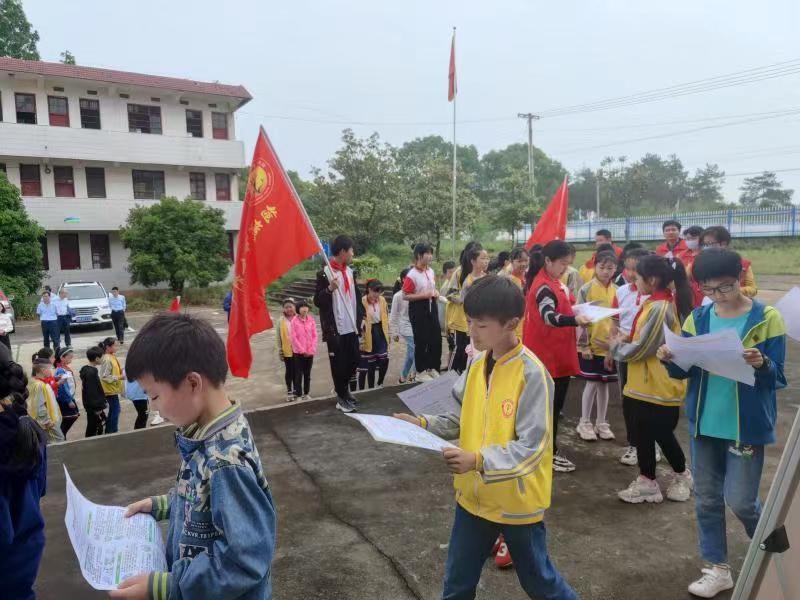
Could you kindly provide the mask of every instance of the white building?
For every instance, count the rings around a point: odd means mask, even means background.
[[[240,222],[241,206],[238,196],[238,170],[245,164],[243,143],[236,140],[234,112],[252,98],[244,87],[94,68],[0,57],[0,169],[5,171],[10,182],[20,187],[28,213],[48,232],[42,241],[48,284],[54,288],[63,281],[84,279],[100,281],[107,287],[131,288],[126,251],[122,246],[118,232],[132,207],[154,203],[164,194],[182,199],[190,195],[225,211],[231,254]]]

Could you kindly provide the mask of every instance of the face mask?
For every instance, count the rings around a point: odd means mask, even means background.
[[[699,246],[699,240],[685,240],[687,248],[691,250],[696,250]]]

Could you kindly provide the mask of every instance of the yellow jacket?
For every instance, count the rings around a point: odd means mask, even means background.
[[[454,476],[457,504],[472,514],[495,523],[528,524],[541,521],[551,501],[552,477],[552,437],[553,381],[544,366],[534,354],[520,343],[511,351],[497,359],[487,382],[487,353],[480,353],[462,375],[453,390],[454,397],[462,405],[461,414],[425,415],[421,418],[423,427],[436,434],[449,439],[458,438],[460,448],[477,453],[477,470]]]
[[[289,358],[293,357],[293,352],[290,333],[290,323],[286,316],[282,315],[279,320],[278,332],[276,336],[276,345],[280,358]]]
[[[571,266],[568,266],[561,278],[561,282],[565,284],[575,297],[577,297],[579,290],[584,284],[586,282],[590,281],[595,271],[592,269],[587,279],[583,278],[578,270]]]
[[[507,268],[502,271],[501,276],[506,276],[519,287],[522,292],[524,289],[524,280],[516,276],[510,268]],[[520,340],[522,339],[524,324],[524,315],[520,320],[519,324],[516,330],[516,334]]]
[[[740,278],[740,287],[743,294],[750,298],[755,298],[758,292],[758,290],[752,267],[749,263]]]
[[[102,361],[98,369],[102,387],[106,396],[121,395],[123,391],[122,369],[118,359],[112,354],[103,354]]]
[[[30,378],[28,386],[27,412],[46,432],[50,441],[63,441],[64,437],[60,428],[62,416],[53,391],[49,384],[37,378]]]
[[[462,270],[459,266],[454,272],[450,280],[446,297],[448,301],[446,311],[447,331],[458,331],[466,334],[468,330],[466,315],[463,306],[463,290],[460,282],[460,278]],[[465,285],[469,277],[469,275],[465,281]]]
[[[680,406],[686,394],[686,380],[671,379],[664,365],[656,356],[657,349],[664,343],[663,328],[665,324],[674,333],[681,335],[681,324],[674,304],[671,300],[655,299],[651,296],[643,305],[635,323],[635,329],[630,342],[622,344],[615,349],[614,356],[616,360],[626,361],[628,370],[627,381],[623,394],[631,398],[664,406]]]
[[[366,312],[365,325],[365,330],[363,338],[363,351],[367,353],[372,352],[372,328],[373,322],[372,311],[365,293],[362,299],[362,303]],[[381,318],[381,326],[388,345],[390,339],[389,330],[389,322],[387,304],[385,299],[382,295],[379,299]]]
[[[606,356],[608,347],[602,347],[598,342],[608,344],[613,319],[607,318],[586,326],[581,334],[578,345],[579,350],[588,347],[595,356]],[[577,304],[593,302],[598,306],[610,308],[616,295],[617,286],[612,282],[605,287],[598,279],[594,278],[581,287],[577,296]]]

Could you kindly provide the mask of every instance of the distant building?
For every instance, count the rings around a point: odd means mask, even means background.
[[[42,240],[47,275],[45,283],[55,287],[63,281],[84,279],[101,281],[105,286],[132,287],[127,269],[127,252],[122,246],[118,231],[133,206],[152,204],[162,196],[193,197],[225,211],[230,250],[232,256],[242,209],[238,196],[238,170],[245,164],[243,143],[236,140],[234,112],[252,98],[244,87],[94,68],[0,57],[0,168],[21,191],[27,211],[48,233]]]

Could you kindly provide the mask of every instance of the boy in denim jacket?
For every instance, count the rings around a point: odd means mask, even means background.
[[[271,567],[275,546],[276,514],[269,488],[248,423],[239,405],[228,400],[223,386],[227,373],[225,347],[220,337],[206,321],[185,314],[165,313],[155,317],[145,325],[130,347],[126,364],[127,378],[139,382],[160,414],[177,426],[176,441],[182,460],[175,486],[167,494],[144,499],[127,506],[126,517],[140,512],[151,513],[157,519],[170,519],[165,553],[170,571],[144,573],[123,581],[110,597],[160,600],[237,598],[243,600],[262,600],[271,598]]]

